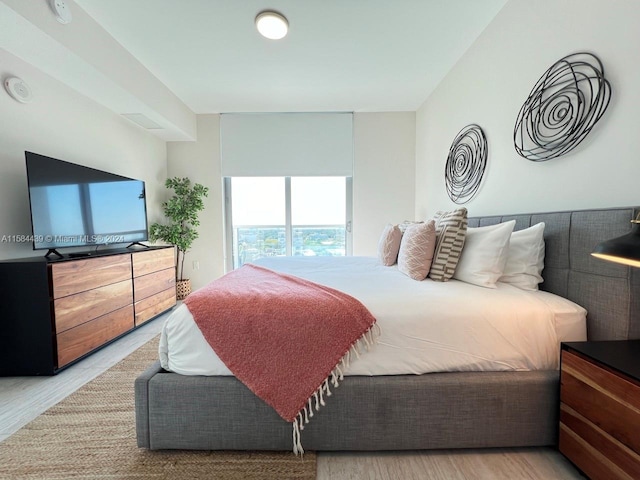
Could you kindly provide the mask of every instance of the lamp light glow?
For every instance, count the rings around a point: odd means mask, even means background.
[[[255,20],[256,26],[260,34],[266,38],[276,40],[281,39],[287,35],[288,31],[288,20],[282,15],[273,11],[264,11],[257,15]]]
[[[597,245],[591,255],[604,260],[640,268],[640,213],[637,218],[631,221],[632,225],[632,231],[625,235],[604,241]]]

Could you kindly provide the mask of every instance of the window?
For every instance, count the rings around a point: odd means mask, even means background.
[[[351,177],[226,177],[225,182],[227,245],[227,269],[236,268],[245,263],[269,256],[301,255],[306,256],[344,256],[350,252],[349,237],[351,214]]]

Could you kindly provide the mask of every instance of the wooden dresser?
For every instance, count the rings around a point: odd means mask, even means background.
[[[170,247],[160,247],[147,250],[117,250],[87,257],[50,261],[42,257],[1,261],[0,266],[0,323],[2,330],[0,337],[0,375],[51,375],[174,306],[176,302],[174,249]]]
[[[561,357],[561,372],[559,450],[591,479],[640,479],[640,340],[624,341],[579,342],[562,344]]]
[[[133,285],[133,291],[135,306],[135,325],[138,326],[176,304],[175,261],[173,249],[157,249],[133,254],[132,259]]]

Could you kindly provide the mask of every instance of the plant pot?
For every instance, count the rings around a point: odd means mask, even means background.
[[[177,300],[182,300],[186,298],[191,292],[191,284],[190,279],[186,279],[182,280],[178,280],[176,283],[176,292]]]

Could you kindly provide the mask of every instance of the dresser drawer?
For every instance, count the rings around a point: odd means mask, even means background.
[[[176,303],[176,291],[175,286],[171,288],[163,291],[139,301],[135,301],[135,325],[137,326],[143,323],[175,305]]]
[[[56,299],[102,286],[130,279],[131,275],[131,256],[128,254],[118,255],[54,263],[51,266],[53,298]]]
[[[55,333],[59,333],[133,303],[131,280],[127,280],[86,291],[54,300]]]
[[[175,268],[175,257],[174,248],[164,248],[132,253],[133,261],[133,276],[137,277],[169,268]]]
[[[613,373],[590,362],[571,352],[563,351],[562,358],[561,383],[561,402],[571,408],[601,429],[607,432],[617,441],[636,452],[640,452],[640,394],[640,385],[624,377]]]
[[[57,335],[57,367],[60,368],[65,365],[133,328],[133,309],[132,304],[122,308],[88,322],[84,323]]]
[[[175,289],[175,268],[170,268],[134,278],[134,297],[136,302],[155,294],[168,289]]]

